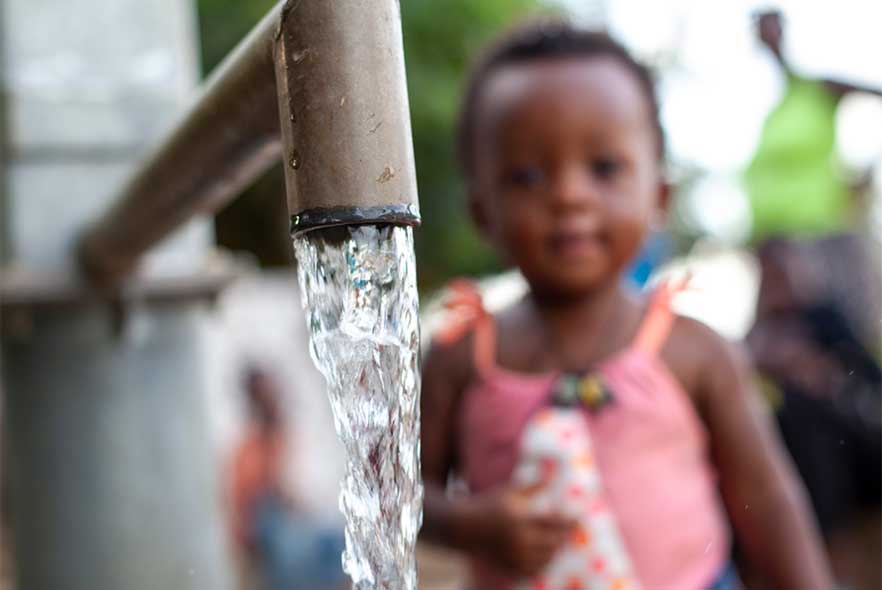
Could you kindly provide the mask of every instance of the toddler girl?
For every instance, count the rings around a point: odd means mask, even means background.
[[[741,588],[730,562],[730,524],[753,567],[777,589],[827,589],[832,585],[802,493],[764,416],[756,410],[749,371],[737,351],[704,325],[672,314],[669,301],[680,285],[668,284],[645,299],[629,293],[621,278],[652,225],[662,217],[668,190],[662,175],[663,136],[649,73],[605,34],[577,30],[564,23],[544,22],[523,27],[499,41],[472,72],[461,116],[459,149],[472,215],[481,232],[506,261],[519,268],[530,288],[526,296],[497,315],[490,315],[469,283],[456,283],[448,296],[452,314],[423,366],[422,464],[426,490],[424,536],[467,551],[472,558],[472,587],[478,590],[625,588],[684,590]],[[446,485],[452,474],[467,483],[468,495],[447,495]]]

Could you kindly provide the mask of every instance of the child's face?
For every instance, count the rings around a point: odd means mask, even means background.
[[[535,292],[559,296],[578,296],[614,280],[637,251],[652,219],[659,214],[666,191],[661,175],[649,103],[635,76],[612,57],[538,61],[510,66],[493,74],[478,105],[475,174],[471,197],[474,215],[483,232],[504,256],[519,267]]]

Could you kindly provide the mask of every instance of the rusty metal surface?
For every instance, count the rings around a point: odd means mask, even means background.
[[[328,1],[306,0],[291,3],[282,14],[282,31],[275,50],[284,164],[293,232],[327,224],[371,222],[371,212],[379,212],[387,219],[393,210],[396,223],[418,224],[417,194],[405,74],[399,4],[397,0],[343,0]],[[354,215],[348,219],[340,214],[349,212]]]
[[[126,186],[116,203],[79,241],[79,257],[83,271],[94,283],[114,285],[134,269],[140,255],[194,215],[213,212],[231,200],[280,158],[284,157],[289,209],[294,232],[327,225],[380,222],[419,224],[419,218],[398,0],[289,0],[278,4],[212,75],[195,104]]]
[[[280,5],[270,12],[224,61],[207,81],[195,103],[124,188],[115,205],[86,232],[80,243],[79,257],[85,274],[96,283],[114,284],[134,268],[140,255],[194,215],[216,211],[236,196],[269,167],[278,161],[281,152],[273,60],[273,46],[279,21]]]

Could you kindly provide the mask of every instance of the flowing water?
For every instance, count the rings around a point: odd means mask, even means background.
[[[419,339],[418,308],[412,230],[404,227],[367,225],[317,230],[294,238],[303,305],[307,317],[311,355],[327,381],[337,432],[346,450],[347,466],[338,504],[346,519],[346,549],[343,555],[343,568],[353,581],[353,590],[416,590],[415,542],[422,516],[422,488],[419,465]]]

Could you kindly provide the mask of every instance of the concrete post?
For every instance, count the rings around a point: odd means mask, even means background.
[[[145,260],[137,280],[143,285],[165,280],[162,297],[147,294],[138,302],[122,299],[117,307],[79,299],[73,245],[84,224],[103,211],[149,146],[173,122],[196,86],[195,13],[190,0],[4,0],[0,6],[0,143],[0,326],[5,407],[3,418],[10,446],[10,470],[18,587],[29,590],[182,589],[231,588],[221,509],[219,480],[206,433],[204,344],[207,309],[204,300],[173,292],[175,283],[190,284],[199,276],[211,241],[211,225],[203,219],[183,227]]]
[[[8,393],[6,415],[12,445],[11,480],[19,589],[187,589],[228,588],[218,509],[217,477],[212,466],[205,418],[203,364],[200,357],[206,310],[198,304],[175,304],[130,312],[123,336],[114,338],[105,309],[44,310],[34,315],[29,333],[6,334],[4,352]]]

